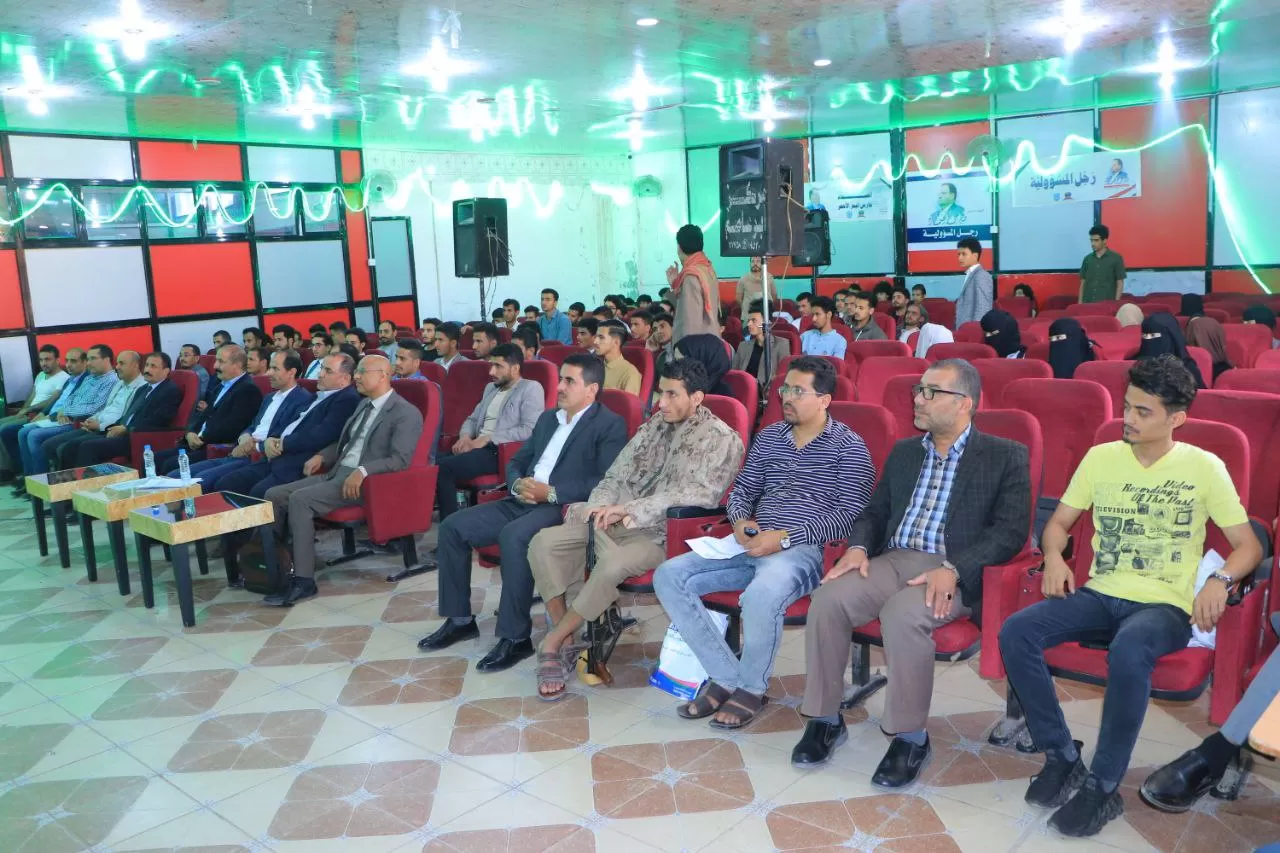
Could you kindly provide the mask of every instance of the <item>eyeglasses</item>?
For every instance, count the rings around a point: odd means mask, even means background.
[[[817,391],[797,386],[790,386],[784,384],[778,390],[779,396],[784,399],[789,397],[798,398],[810,395],[817,396],[821,396]]]
[[[926,401],[932,401],[936,395],[940,393],[960,397],[967,397],[967,394],[963,393],[921,384],[918,384],[912,387],[912,396],[920,395]]]

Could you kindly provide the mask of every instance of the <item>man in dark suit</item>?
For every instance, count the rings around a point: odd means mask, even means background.
[[[220,348],[216,357],[216,374],[219,380],[217,385],[211,382],[204,399],[206,406],[194,408],[184,437],[174,449],[162,451],[156,454],[156,471],[167,472],[169,476],[178,476],[178,449],[186,449],[189,461],[193,464],[206,458],[208,444],[230,444],[235,442],[255,416],[262,401],[261,392],[246,374],[247,359],[244,350],[237,345],[229,344]]]
[[[132,432],[157,430],[169,427],[182,402],[182,390],[170,379],[171,359],[166,353],[154,352],[146,356],[142,374],[146,384],[136,390],[120,421],[109,427],[97,437],[88,437],[75,445],[75,466],[87,466],[101,463],[118,456],[129,457]]]
[[[301,360],[293,350],[275,351],[271,356],[268,376],[273,393],[264,398],[255,417],[242,434],[228,456],[196,463],[191,469],[193,475],[202,479],[202,489],[205,494],[223,490],[222,481],[231,473],[253,464],[253,454],[264,450],[265,442],[280,435],[314,401],[314,394],[298,385],[297,381],[302,369]]]
[[[902,788],[914,782],[931,750],[926,729],[934,678],[934,630],[960,617],[975,615],[982,599],[983,568],[1013,559],[1028,540],[1032,502],[1028,449],[1022,444],[977,432],[971,422],[982,392],[979,374],[968,361],[953,359],[936,362],[914,389],[914,425],[928,434],[898,442],[885,463],[883,474],[865,511],[852,526],[847,550],[813,595],[806,628],[807,675],[801,714],[811,718],[801,740],[792,752],[792,765],[804,767],[825,763],[847,732],[840,712],[852,630],[879,618],[886,656],[893,662],[880,727],[894,737],[871,782],[883,788]]]
[[[311,456],[301,468],[305,479],[271,488],[264,496],[273,502],[278,535],[288,530],[292,540],[293,574],[287,591],[264,598],[265,605],[288,606],[315,595],[315,518],[335,509],[360,503],[363,480],[370,475],[404,470],[409,466],[425,425],[421,410],[391,389],[391,364],[384,356],[365,356],[355,371],[356,386],[365,399],[342,429],[339,439]]]
[[[222,477],[219,483],[220,490],[262,497],[273,487],[302,479],[303,464],[313,455],[339,439],[344,425],[351,417],[361,399],[353,384],[355,365],[353,360],[345,354],[336,354],[320,359],[321,369],[317,383],[318,392],[314,400],[286,425],[278,436],[266,438],[262,450],[263,458]]]
[[[628,440],[623,419],[595,401],[604,383],[604,363],[589,354],[573,354],[564,361],[560,371],[557,409],[543,413],[534,426],[533,434],[511,461],[505,476],[511,496],[454,513],[441,524],[437,552],[439,572],[439,612],[447,621],[417,645],[424,650],[443,649],[458,641],[480,636],[470,605],[471,549],[499,543],[501,550],[502,589],[498,617],[496,646],[476,665],[479,672],[502,671],[533,655],[531,608],[535,585],[528,557],[529,543],[540,530],[561,523],[563,506],[586,500]]]

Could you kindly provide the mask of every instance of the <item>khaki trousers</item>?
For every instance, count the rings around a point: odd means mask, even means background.
[[[594,569],[572,604],[572,609],[587,622],[597,619],[618,599],[617,586],[625,580],[655,568],[666,559],[665,548],[657,543],[653,530],[632,530],[615,523],[605,531],[595,531],[596,560]],[[570,587],[585,580],[588,524],[567,521],[562,525],[541,530],[532,540],[528,554],[536,588],[545,600],[566,594]]]
[[[316,475],[268,489],[264,497],[273,503],[275,523],[276,542],[283,542],[286,528],[291,534],[294,575],[304,578],[313,578],[315,573],[315,519],[335,509],[361,503],[361,499],[349,500],[342,497],[342,484],[354,468],[338,466],[329,473]]]
[[[844,675],[849,663],[852,630],[878,618],[881,623],[885,655],[890,669],[881,728],[891,734],[923,730],[929,713],[934,677],[934,629],[970,613],[957,592],[949,615],[940,621],[934,618],[932,609],[924,606],[926,585],[908,586],[907,582],[923,572],[938,568],[943,560],[939,555],[904,550],[890,550],[870,560],[867,579],[855,571],[821,586],[813,594],[806,627],[806,687],[800,713],[809,717],[828,716],[838,713],[844,690]]]

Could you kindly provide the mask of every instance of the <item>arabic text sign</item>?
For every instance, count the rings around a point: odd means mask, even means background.
[[[906,189],[908,250],[915,251],[954,249],[957,241],[966,237],[975,237],[986,249],[992,246],[992,199],[989,181],[985,173],[970,175],[943,172],[934,176],[908,174]]]
[[[828,211],[832,228],[840,224],[889,220],[893,219],[893,191],[891,185],[880,179],[873,179],[862,189],[852,185],[842,188],[840,183],[813,184],[809,207],[813,207],[815,199]]]
[[[1139,197],[1141,193],[1141,157],[1137,152],[1121,157],[1105,152],[1069,156],[1053,174],[1042,175],[1029,167],[1024,167],[1015,176],[1013,188],[1013,206],[1033,206]]]

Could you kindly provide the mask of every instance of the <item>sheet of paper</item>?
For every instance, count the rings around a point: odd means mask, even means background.
[[[118,484],[115,488],[128,488],[138,490],[161,490],[182,487],[183,481],[179,478],[172,478],[159,476]],[[202,482],[200,477],[192,477],[189,482],[194,483]]]
[[[727,559],[745,552],[745,548],[740,545],[732,534],[722,538],[712,537],[703,537],[686,540],[686,544],[697,554],[705,559]]]

